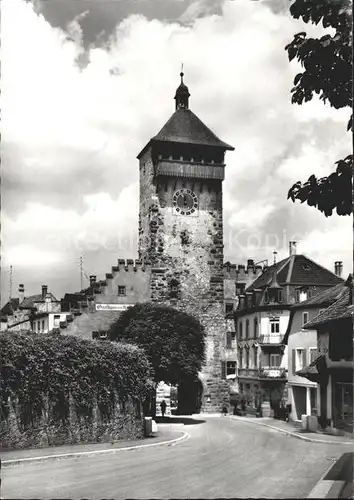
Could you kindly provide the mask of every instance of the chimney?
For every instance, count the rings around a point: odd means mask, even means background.
[[[91,288],[94,287],[94,286],[96,282],[96,276],[94,275],[90,275],[90,286]]]
[[[25,290],[24,288],[24,284],[19,284],[18,292],[19,298],[19,303],[21,304],[23,302],[24,298],[24,294]]]
[[[42,285],[42,298],[43,300],[46,296],[48,291],[48,286],[46,285]]]
[[[290,241],[289,244],[289,255],[291,256],[296,254],[296,248],[297,242],[295,241]]]
[[[342,277],[343,267],[343,262],[341,261],[336,261],[334,265],[334,270],[335,274],[339,277]]]

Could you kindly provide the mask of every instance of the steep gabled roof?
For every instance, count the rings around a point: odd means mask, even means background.
[[[24,309],[28,309],[34,307],[36,303],[44,301],[42,294],[37,294],[25,298],[20,304],[20,308]],[[48,294],[53,302],[54,301],[58,302],[58,301],[54,295],[50,292],[49,291],[46,295],[48,298]]]
[[[275,270],[279,285],[284,285],[291,284],[301,286],[312,285],[333,286],[343,282],[343,279],[318,264],[304,255],[298,255],[296,254],[282,260],[266,269],[264,273],[255,280],[246,290],[249,291],[258,288],[263,288],[271,283]]]
[[[4,317],[13,314],[13,312],[17,310],[19,306],[19,298],[11,298],[3,307],[1,310],[1,317]]]
[[[227,150],[234,150],[234,147],[233,147],[219,139],[190,109],[184,108],[178,108],[158,133],[149,141],[148,145],[152,142],[168,142],[190,144],[217,147]],[[147,146],[145,146],[143,150],[139,153],[138,158],[143,154]]]
[[[318,315],[306,324],[303,328],[308,329],[313,329],[320,326],[324,325],[332,321],[336,320],[345,319],[353,317],[354,313],[354,306],[350,304],[350,291],[348,286],[344,286],[341,292],[340,292],[338,300],[337,300],[324,311]]]

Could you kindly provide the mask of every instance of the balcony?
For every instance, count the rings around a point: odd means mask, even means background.
[[[271,334],[269,335],[263,335],[259,337],[259,345],[266,346],[278,346],[282,344],[283,336],[282,334]]]
[[[259,378],[276,379],[282,379],[286,377],[286,369],[278,366],[263,366],[263,367],[259,369]]]
[[[238,372],[238,376],[241,378],[258,378],[259,371],[257,368],[253,369],[247,368],[239,368]]]

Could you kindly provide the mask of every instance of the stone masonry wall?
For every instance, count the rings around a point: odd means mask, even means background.
[[[151,260],[152,264],[150,287],[151,301],[167,304],[197,316],[206,329],[206,362],[200,375],[204,388],[202,411],[220,411],[223,398],[228,395],[228,383],[221,378],[221,361],[224,357],[224,342],[226,329],[224,309],[224,292],[222,198],[221,181],[193,180],[172,177],[154,178],[154,169],[153,164],[150,169],[141,170],[139,255],[142,260]],[[180,188],[190,189],[198,196],[199,208],[197,215],[184,216],[175,214],[172,204],[173,193]]]

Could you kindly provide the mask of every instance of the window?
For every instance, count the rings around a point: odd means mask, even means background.
[[[264,296],[264,302],[267,303],[269,302],[269,296],[268,291],[265,291]]]
[[[245,338],[248,339],[249,337],[249,321],[247,318],[246,323],[246,327]]]
[[[60,315],[54,315],[54,327],[59,327],[60,325]]]
[[[225,306],[225,313],[228,314],[232,314],[234,310],[234,304],[232,303],[226,303]]]
[[[126,286],[118,286],[118,296],[126,296]]]
[[[274,319],[270,320],[270,329],[272,334],[275,334],[280,332],[280,323],[279,319]]]
[[[257,369],[258,367],[258,350],[256,346],[253,346],[253,354],[254,368]]]
[[[239,295],[243,293],[245,289],[245,284],[243,283],[236,283],[236,295]]]
[[[241,320],[239,323],[239,338],[242,339],[243,335],[243,324]]]
[[[46,330],[45,329],[45,322],[46,321],[42,320],[42,331]]]
[[[243,349],[241,348],[239,348],[239,354],[238,352],[239,358],[239,367],[242,368],[243,366]]]
[[[280,360],[281,362],[280,355],[278,354],[270,354],[270,366],[275,367],[279,367],[280,365]]]
[[[300,303],[300,290],[296,290],[295,293],[295,301],[296,303]]]
[[[169,284],[169,290],[170,298],[178,298],[179,288],[180,283],[179,282],[177,279],[171,279],[170,283]]]
[[[302,348],[296,348],[298,349],[293,349],[292,354],[292,362],[293,374],[306,366],[306,350]]]
[[[226,374],[229,375],[235,375],[236,373],[236,362],[234,361],[227,361],[226,366]]]
[[[40,321],[37,321],[37,331],[40,332]]]
[[[278,290],[278,302],[281,303],[282,301],[282,295],[283,297],[282,293],[282,290]]]
[[[307,312],[303,312],[302,315],[302,326],[304,326],[309,320],[309,313]]]
[[[247,347],[245,350],[246,362],[245,364],[247,369],[249,366],[249,350]]]
[[[255,338],[258,337],[258,319],[256,316],[254,319],[254,336]]]
[[[309,352],[308,363],[310,364],[316,360],[318,354],[317,353],[317,348],[315,347],[311,347],[313,348],[309,348]]]
[[[232,333],[234,332],[227,331],[226,334],[226,348],[231,349],[233,347],[232,344]]]

